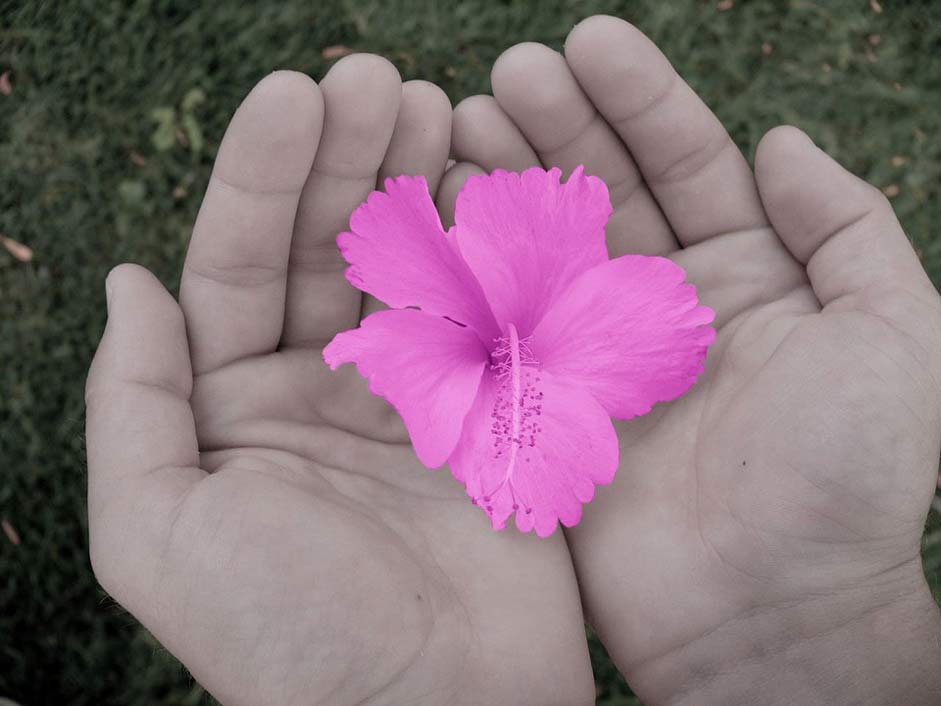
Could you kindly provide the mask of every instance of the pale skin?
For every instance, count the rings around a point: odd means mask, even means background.
[[[108,276],[109,323],[88,379],[89,526],[93,565],[101,583],[225,704],[590,704],[594,698],[581,607],[645,704],[933,704],[941,700],[941,622],[920,569],[919,539],[936,480],[941,430],[941,303],[882,193],[843,170],[795,128],[775,128],[760,143],[753,172],[716,119],[643,35],[623,21],[595,16],[572,30],[563,55],[530,43],[509,49],[493,67],[494,97],[469,98],[451,113],[445,96],[428,83],[401,83],[393,67],[378,56],[356,55],[339,61],[320,84],[286,71],[264,78],[238,110],[223,141],[184,266],[179,304],[146,269],[123,265]],[[635,421],[620,423],[622,464],[613,485],[600,489],[578,526],[544,540],[509,529],[496,534],[445,469],[429,473],[415,460],[397,416],[369,393],[350,365],[331,374],[318,353],[331,337],[380,305],[346,285],[333,240],[353,209],[387,174],[425,174],[446,222],[467,173],[537,164],[571,169],[579,164],[608,181],[616,210],[608,229],[609,251],[674,257],[717,315],[718,336],[700,382],[687,396]],[[445,173],[449,141],[462,163]]]

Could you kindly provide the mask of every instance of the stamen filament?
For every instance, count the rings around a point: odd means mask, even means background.
[[[511,483],[518,455],[520,435],[522,406],[521,389],[520,342],[518,332],[512,321],[508,326],[510,338],[512,408],[511,427],[512,431],[510,457],[507,469],[507,481]]]

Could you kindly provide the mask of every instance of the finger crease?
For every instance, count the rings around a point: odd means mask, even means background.
[[[598,113],[594,113],[584,125],[576,131],[572,137],[564,140],[559,144],[550,148],[536,147],[541,158],[550,154],[559,152],[569,147],[583,136],[594,124],[602,119]],[[543,159],[544,163],[546,161],[552,162],[554,160],[547,160]]]
[[[135,378],[119,378],[118,382],[126,386],[142,388],[147,391],[167,394],[176,399],[189,400],[191,393],[191,384],[177,384],[167,379],[156,377],[151,379]]]
[[[661,185],[674,184],[691,179],[703,172],[719,158],[729,148],[737,148],[728,135],[723,132],[718,137],[707,141],[694,149],[687,152],[660,169],[646,181],[653,185]]]
[[[679,80],[679,75],[673,72],[667,85],[662,89],[651,99],[644,105],[638,109],[624,116],[608,121],[616,128],[624,124],[632,122],[653,111],[669,98]]]
[[[611,196],[612,204],[616,207],[622,206],[639,194],[642,190],[646,190],[646,184],[637,171],[624,176],[623,178],[613,182],[607,182],[608,190]]]
[[[309,252],[305,255],[301,255],[296,251],[292,254],[289,266],[290,273],[323,274],[333,274],[342,272],[350,265],[342,256],[337,248],[334,246],[329,249],[325,247],[311,248],[315,252]]]
[[[253,186],[247,186],[239,184],[234,181],[214,172],[211,176],[211,181],[222,187],[225,190],[231,191],[243,195],[247,194],[261,196],[291,196],[298,197],[303,185],[299,185],[295,187],[279,188],[268,188]]]
[[[188,262],[184,266],[184,271],[200,279],[228,287],[260,287],[285,280],[287,269],[286,265],[249,264],[217,265],[210,264],[198,265]]]
[[[356,167],[358,166],[356,162],[345,163],[339,162],[331,165],[319,166],[315,163],[312,167],[311,174],[330,179],[353,182],[369,182],[375,185],[378,171],[381,167],[381,160],[377,164],[368,167],[365,172],[360,172]]]

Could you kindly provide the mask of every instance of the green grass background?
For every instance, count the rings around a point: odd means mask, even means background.
[[[446,2],[426,0],[290,0],[274,3],[88,0],[0,2],[0,71],[12,70],[13,93],[0,98],[0,232],[32,246],[36,258],[24,265],[0,249],[0,513],[20,534],[19,546],[0,534],[0,694],[30,706],[45,704],[202,704],[210,700],[177,663],[96,586],[87,558],[82,383],[104,321],[103,278],[112,265],[129,260],[148,266],[174,290],[186,242],[226,120],[250,86],[274,68],[293,68],[319,77],[331,66],[320,49],[339,44],[388,56],[406,78],[421,77],[441,84],[453,100],[489,90],[488,69],[501,50],[516,41],[537,40],[558,48],[576,20],[601,11],[631,19],[657,41],[684,76],[719,114],[749,158],[761,133],[780,122],[796,123],[848,167],[879,186],[897,192],[892,202],[936,284],[941,281],[941,3],[855,0],[739,0],[723,11],[712,1],[523,0]],[[599,645],[592,641],[600,705],[637,704]],[[937,591],[941,578],[941,520],[932,513],[924,541],[925,568]],[[174,137],[179,128],[189,145]]]

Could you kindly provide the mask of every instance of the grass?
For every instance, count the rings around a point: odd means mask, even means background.
[[[226,119],[252,84],[274,68],[294,68],[318,77],[331,65],[319,50],[340,44],[389,56],[406,78],[423,77],[443,85],[453,100],[489,89],[488,68],[502,49],[519,40],[538,40],[557,47],[576,20],[599,11],[624,16],[648,32],[729,127],[748,156],[765,129],[782,122],[796,123],[851,169],[886,190],[935,283],[941,282],[941,76],[941,8],[932,2],[787,0],[737,1],[726,11],[707,1],[524,0],[441,2],[430,0],[292,0],[255,6],[233,2],[187,3],[180,0],[58,0],[0,0],[0,71],[12,70],[12,94],[0,97],[0,232],[32,247],[35,258],[24,264],[0,249],[0,514],[21,540],[0,536],[0,694],[26,704],[202,704],[210,701],[177,663],[95,586],[86,555],[82,381],[104,321],[103,277],[111,266],[126,259],[145,264],[175,289],[184,248]],[[600,705],[620,706],[637,703],[597,642],[592,643]],[[933,512],[924,538],[924,562],[933,587],[941,595],[941,518]]]

